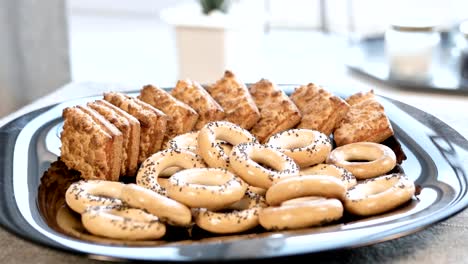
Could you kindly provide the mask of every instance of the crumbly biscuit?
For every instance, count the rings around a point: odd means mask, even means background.
[[[194,81],[186,80],[179,80],[174,88],[171,93],[174,97],[183,102],[187,104],[195,110],[199,115],[199,119],[195,125],[195,129],[198,130],[202,128],[205,124],[214,121],[221,120],[224,118],[225,114],[222,108],[209,94],[201,85]]]
[[[334,140],[338,146],[356,142],[362,142],[364,141],[380,143],[394,134],[391,124],[384,111],[383,107],[375,98],[371,98],[352,105],[342,121],[334,132]]]
[[[256,136],[260,142],[265,142],[271,135],[294,127],[301,121],[301,114],[296,106],[285,93],[268,80],[263,79],[252,85],[249,89],[250,94],[252,95],[255,102],[260,111],[261,118],[254,126],[251,131]]]
[[[290,97],[300,111],[302,116],[302,119],[297,128],[303,128],[317,130],[327,135],[330,135],[343,118],[350,107],[345,101],[320,87],[310,82],[309,84],[297,87]]]
[[[219,103],[226,113],[225,120],[236,124],[245,129],[250,129],[255,125],[260,118],[260,113],[244,83],[239,82],[234,74],[229,71],[225,71],[223,78],[219,80],[214,84],[207,88],[208,91],[213,98]]]
[[[352,95],[346,99],[346,102],[350,105],[354,105],[369,99],[375,99],[375,95],[373,90],[368,91],[370,92],[359,92],[355,94]]]
[[[120,131],[98,114],[91,109],[79,106],[77,107],[70,107],[63,110],[64,125],[61,135],[61,159],[69,169],[72,169],[80,172],[83,179],[97,179],[115,181],[119,179],[121,159],[122,145],[123,140]]]
[[[114,105],[120,108],[136,118],[137,118],[140,123],[140,142],[138,162],[141,163],[154,153],[161,149],[162,144],[164,137],[168,118],[164,113],[148,104],[138,99],[121,93],[110,92],[104,94],[104,99]]]
[[[168,117],[166,136],[166,141],[171,139],[177,135],[186,133],[192,130],[198,119],[198,115],[196,111],[186,104],[178,100],[162,89],[151,85],[147,85],[142,88],[138,97],[141,100],[164,112]]]
[[[132,176],[136,175],[140,140],[140,122],[134,117],[117,107],[104,100],[97,100],[97,101],[86,104],[100,114],[107,120],[120,130],[123,135],[123,150],[122,155],[123,155],[121,167],[121,175]]]

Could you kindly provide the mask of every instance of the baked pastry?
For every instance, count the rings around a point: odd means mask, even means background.
[[[137,119],[126,112],[104,100],[97,100],[97,101],[86,104],[101,115],[118,129],[119,129],[123,136],[123,146],[121,167],[120,174],[122,175],[133,176],[136,174],[138,159],[140,139],[140,124]]]
[[[123,137],[121,132],[114,126],[93,110],[85,106],[64,108],[62,116],[64,120],[63,130],[61,133],[61,159],[69,169],[79,171],[83,179],[97,179],[115,181],[119,179],[121,165]]]
[[[339,146],[351,143],[364,141],[380,143],[382,142],[394,134],[392,127],[389,120],[384,111],[383,107],[370,92],[366,94],[356,94],[348,98],[352,104],[349,109],[344,118],[334,132],[334,139],[337,145]]]
[[[198,119],[198,115],[196,111],[186,104],[178,100],[164,90],[155,86],[147,85],[141,89],[138,99],[143,101],[162,111],[168,116],[168,120],[166,134],[166,141],[171,139],[177,135],[186,133],[192,130]]]
[[[104,99],[114,105],[120,108],[136,118],[137,118],[140,123],[140,141],[138,162],[141,163],[151,155],[161,149],[162,144],[165,134],[168,118],[164,113],[148,104],[136,98],[125,95],[125,94],[113,92],[104,93]]]
[[[239,82],[233,73],[226,70],[224,76],[214,84],[207,88],[208,91],[213,98],[219,103],[226,113],[224,120],[234,123],[245,129],[250,129],[255,125],[260,118],[260,113],[244,83]]]
[[[327,91],[319,86],[312,83],[297,87],[290,97],[300,111],[302,116],[302,119],[297,128],[303,128],[317,130],[327,135],[330,135],[343,118],[350,107],[345,101]]]
[[[381,142],[380,143],[389,147],[392,149],[396,156],[396,158],[397,164],[401,164],[403,161],[407,159],[407,157],[403,150],[403,149],[399,141],[393,134],[393,133],[391,125],[390,124],[389,129],[385,130],[387,134],[388,135],[391,131],[392,135],[387,138]],[[361,102],[368,100],[376,100],[375,95],[373,90],[371,90],[367,92],[359,92],[347,98],[346,101],[350,105],[355,105]]]
[[[225,114],[222,108],[209,94],[200,84],[194,81],[186,80],[179,80],[174,88],[171,93],[174,97],[190,106],[199,114],[199,118],[194,128],[197,130],[201,129],[205,124],[214,121],[222,120],[224,118]]]
[[[271,135],[294,127],[301,121],[301,115],[299,110],[286,94],[271,82],[265,79],[263,79],[249,87],[249,91],[260,111],[261,116],[258,122],[254,126],[251,131],[259,140],[261,142],[265,142]]]
[[[371,90],[367,92],[359,92],[355,94],[352,95],[346,99],[346,102],[350,105],[354,105],[366,100],[371,99],[375,99],[375,95],[373,90]]]

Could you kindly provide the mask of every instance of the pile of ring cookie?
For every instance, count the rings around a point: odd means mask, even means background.
[[[166,232],[166,225],[189,227],[194,224],[203,229],[216,234],[233,234],[247,231],[259,225],[268,230],[298,229],[326,224],[340,219],[345,211],[355,215],[364,216],[376,215],[396,208],[412,199],[415,192],[415,184],[402,173],[390,173],[396,165],[396,157],[392,149],[382,144],[370,142],[360,142],[347,144],[334,149],[328,136],[316,130],[297,128],[276,133],[262,144],[248,130],[227,121],[208,122],[198,131],[178,135],[166,143],[165,149],[155,153],[144,161],[137,172],[136,184],[125,184],[120,182],[97,180],[84,180],[71,184],[66,193],[66,201],[69,207],[81,215],[83,226],[92,234],[110,238],[130,240],[151,240],[163,238]]]

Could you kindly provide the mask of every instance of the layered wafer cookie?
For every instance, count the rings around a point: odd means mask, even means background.
[[[113,92],[104,93],[104,99],[114,105],[120,108],[136,118],[140,123],[140,142],[138,162],[141,163],[153,154],[160,150],[165,134],[167,122],[167,117],[164,113],[148,104],[136,98],[125,95],[125,94]]]
[[[120,130],[123,136],[123,150],[122,154],[123,156],[121,166],[121,175],[133,176],[136,174],[138,159],[140,140],[140,123],[136,118],[126,112],[104,100],[97,100],[97,101],[86,104],[98,113]]]
[[[222,108],[209,94],[201,85],[194,81],[186,80],[179,80],[176,85],[176,87],[170,92],[174,97],[192,107],[199,115],[198,120],[194,128],[197,130],[201,129],[205,124],[214,121],[221,120],[224,118],[225,114]]]
[[[245,129],[250,129],[255,125],[260,118],[260,113],[244,83],[240,82],[232,72],[226,71],[223,77],[214,84],[208,87],[207,89],[210,94],[222,107],[226,115],[224,119],[227,121],[234,123]]]
[[[343,100],[327,91],[319,86],[312,83],[297,87],[290,97],[300,111],[302,116],[301,122],[299,123],[298,128],[303,128],[317,130],[327,135],[331,134],[337,125],[341,122],[349,108],[349,105]]]
[[[249,87],[249,91],[260,111],[261,116],[258,122],[254,126],[251,131],[261,142],[266,141],[271,135],[294,127],[301,121],[301,115],[299,110],[286,94],[271,82],[265,79],[263,79]]]
[[[64,108],[62,116],[64,120],[63,130],[61,133],[61,159],[69,169],[79,171],[83,179],[97,179],[115,181],[119,179],[123,145],[123,137],[121,132],[114,126],[93,110],[87,107],[81,106]]]
[[[385,113],[384,108],[375,98],[368,93],[361,93],[360,95],[350,96],[352,104],[349,110],[334,132],[334,140],[338,146],[356,142],[361,142],[366,141],[380,143],[382,142],[394,134],[391,124]]]
[[[178,100],[161,88],[151,85],[146,85],[141,90],[138,99],[143,101],[162,111],[168,116],[168,120],[166,134],[166,141],[171,139],[177,135],[187,133],[193,129],[198,119],[198,113],[188,105]]]

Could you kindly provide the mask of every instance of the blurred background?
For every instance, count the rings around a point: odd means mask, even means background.
[[[393,73],[400,69],[406,79],[415,77],[414,68],[419,73],[424,72],[422,84],[434,85],[435,73],[426,67],[440,51],[439,44],[445,41],[439,34],[452,33],[448,54],[455,59],[458,68],[465,48],[465,34],[459,30],[460,23],[468,17],[468,0],[389,1],[385,0],[254,0],[212,1],[180,0],[53,0],[45,1],[23,0],[0,0],[0,95],[2,99],[0,106],[1,117],[69,82],[107,82],[137,85],[152,83],[162,87],[172,87],[179,78],[191,78],[203,83],[214,82],[225,69],[231,69],[245,82],[254,82],[266,77],[278,83],[300,83],[313,82],[345,88],[351,84],[339,77],[347,74],[352,46],[366,53],[367,47],[358,46],[366,40],[379,40],[378,54],[365,54],[352,62],[378,71],[373,73],[384,79],[392,77],[390,65],[396,66]],[[453,86],[463,85],[458,78],[449,74],[441,81]],[[420,64],[410,69],[397,68],[411,63],[400,59],[402,54]],[[388,47],[392,47],[392,60],[388,59]],[[386,60],[382,56],[386,46],[387,51]],[[406,49],[413,44],[417,44],[413,50]]]

